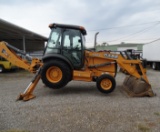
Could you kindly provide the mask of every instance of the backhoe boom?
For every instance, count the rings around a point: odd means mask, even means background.
[[[37,69],[41,66],[42,66],[42,63],[40,59],[36,58],[32,58],[31,56],[27,56],[25,53],[18,49],[12,46],[5,42],[0,42],[0,56],[1,56],[13,64],[16,65],[16,66],[29,71],[30,72],[35,73]],[[26,58],[32,59],[31,60],[31,62],[26,59],[23,59]],[[17,55],[17,51],[19,54],[21,55]],[[25,56],[23,57],[25,58],[20,57],[23,56]]]

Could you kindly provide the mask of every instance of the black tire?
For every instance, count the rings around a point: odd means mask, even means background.
[[[0,67],[0,73],[4,72],[4,68],[1,64]]]
[[[104,74],[106,75],[101,75],[97,80],[97,87],[100,92],[107,94],[113,92],[116,86],[116,82],[114,78],[115,77],[110,76],[112,75]],[[107,85],[106,83],[107,80]]]
[[[58,89],[63,87],[71,80],[72,72],[70,68],[67,64],[62,61],[58,60],[51,60],[53,61],[44,62],[44,63],[41,73],[41,78],[43,83],[48,87],[54,89]],[[61,76],[57,78],[61,78],[57,80],[54,80],[54,75],[51,75],[54,74],[55,70],[54,72],[54,67],[56,67],[60,73],[60,75]],[[57,71],[55,72],[57,72],[56,75],[57,76],[60,76],[58,75],[59,73]],[[50,72],[51,70],[51,73]]]

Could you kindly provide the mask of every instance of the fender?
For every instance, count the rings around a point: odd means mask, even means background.
[[[42,60],[43,62],[54,59],[57,59],[62,60],[70,66],[71,70],[74,70],[74,68],[70,61],[66,58],[63,56],[59,54],[48,54],[44,56],[43,55]]]

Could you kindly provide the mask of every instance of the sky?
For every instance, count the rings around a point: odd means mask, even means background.
[[[106,43],[110,45],[114,44],[127,43],[147,43],[160,38],[160,0],[0,0],[0,18],[7,21],[37,33],[44,36],[48,37],[50,32],[48,25],[52,23],[57,23],[70,24],[83,26],[87,29],[86,44],[87,47],[92,47],[94,44],[94,36],[96,32],[99,32],[97,39],[98,44]]]

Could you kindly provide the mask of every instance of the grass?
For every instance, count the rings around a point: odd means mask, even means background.
[[[154,112],[154,115],[160,116],[160,112]]]
[[[150,128],[145,125],[141,124],[138,125],[138,130],[142,131],[143,132],[149,132],[150,130]]]

